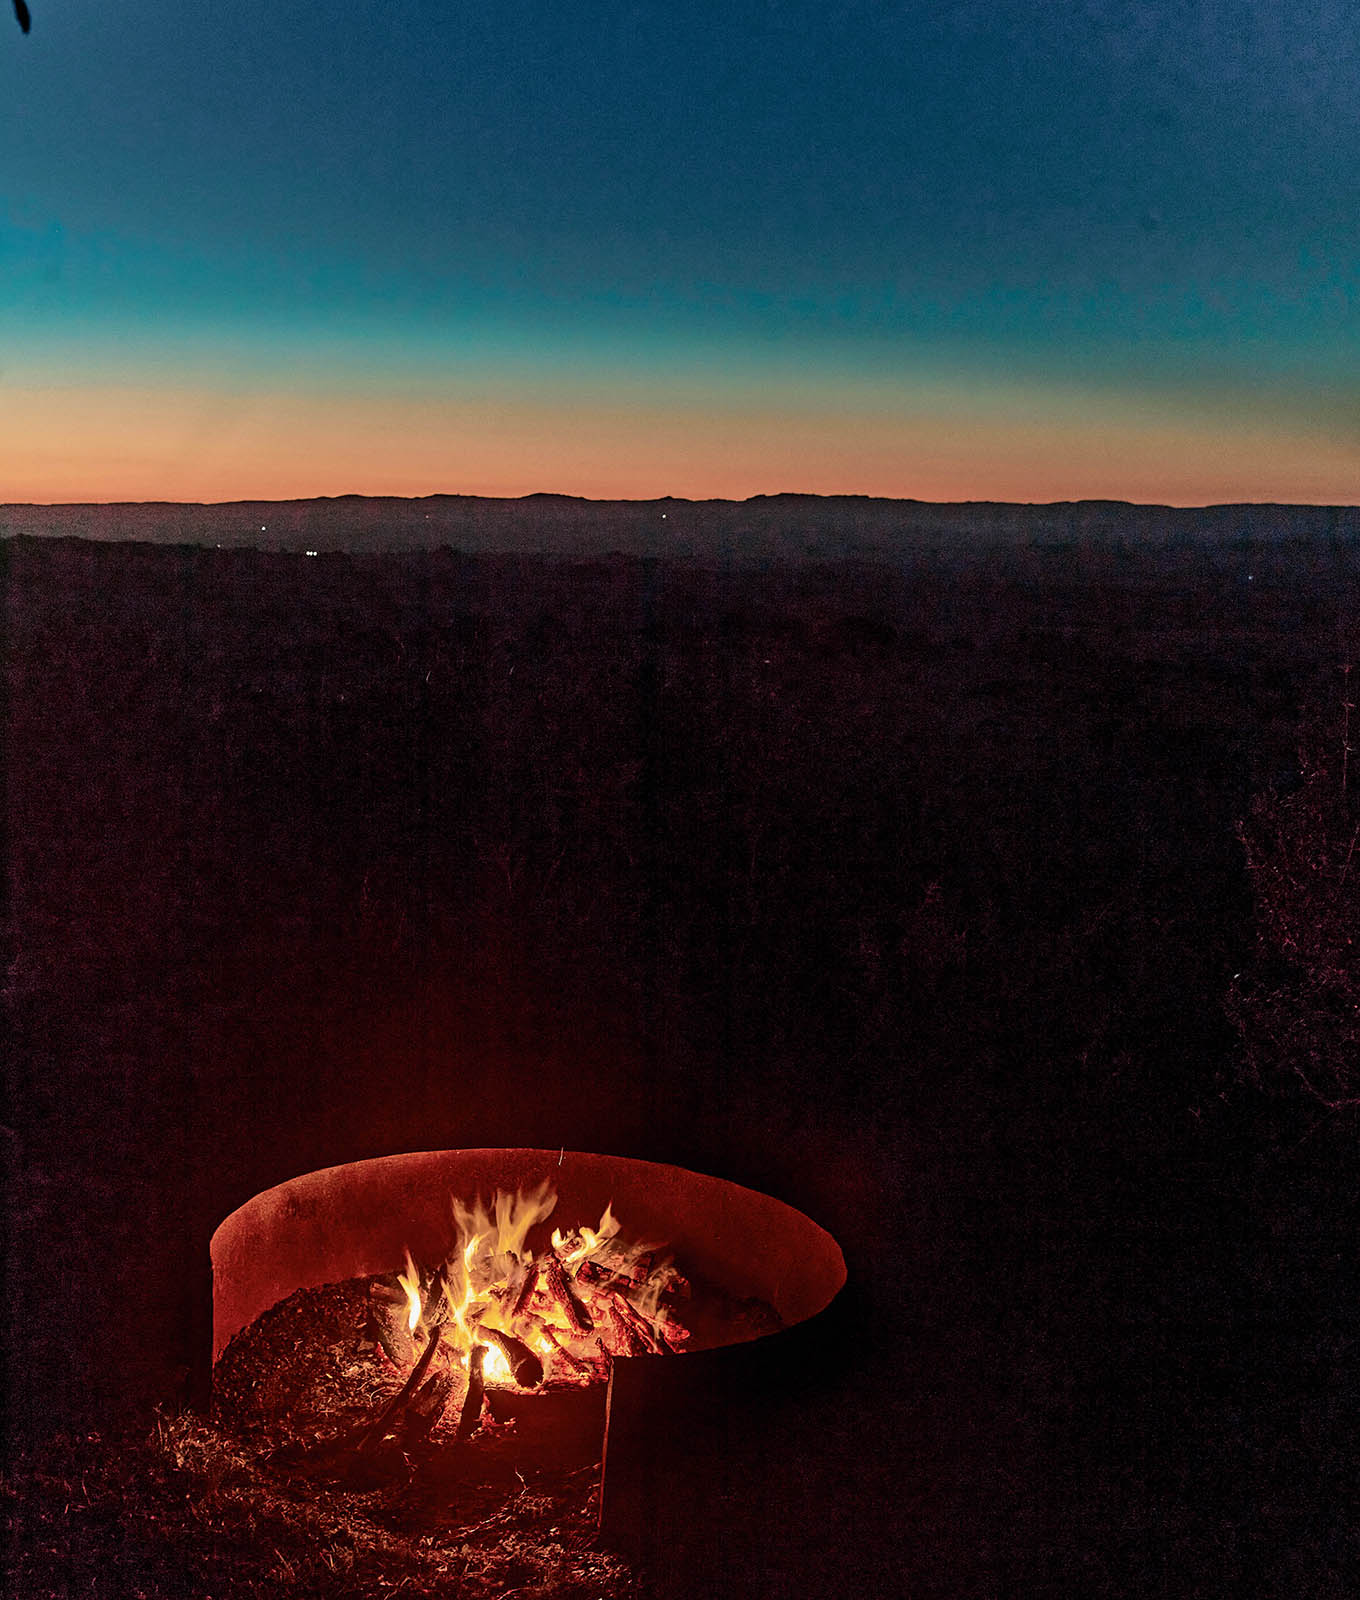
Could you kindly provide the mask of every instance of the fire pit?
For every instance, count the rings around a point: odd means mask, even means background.
[[[228,1388],[235,1354],[303,1291],[354,1325],[366,1293],[369,1330],[382,1349],[391,1376],[371,1413],[327,1441],[327,1449],[353,1458],[443,1437],[451,1448],[494,1437],[498,1448],[550,1455],[575,1441],[587,1462],[602,1462],[602,1522],[625,1535],[647,1519],[659,1457],[647,1447],[647,1373],[669,1364],[691,1370],[702,1389],[721,1351],[809,1321],[829,1304],[845,1281],[844,1258],[832,1237],[792,1207],[735,1184],[666,1165],[576,1152],[515,1149],[425,1152],[377,1158],[306,1174],[259,1194],[227,1218],[212,1237],[214,1371]]]

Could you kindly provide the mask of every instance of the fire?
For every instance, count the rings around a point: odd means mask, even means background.
[[[579,1230],[578,1242],[569,1248],[567,1240],[559,1230],[554,1230],[552,1237],[552,1247],[560,1256],[563,1267],[567,1268],[595,1254],[618,1233],[620,1224],[612,1215],[612,1203],[607,1205],[598,1229],[583,1227]]]
[[[473,1301],[471,1274],[471,1262],[481,1242],[481,1235],[474,1234],[461,1252],[456,1252],[452,1259],[454,1269],[446,1269],[444,1294],[455,1331],[455,1346],[465,1354],[471,1349],[473,1340],[467,1324],[467,1317]]]
[[[489,1385],[495,1384],[510,1385],[514,1383],[514,1376],[507,1358],[499,1348],[493,1344],[487,1347],[483,1363],[483,1372],[484,1382]]]
[[[397,1276],[406,1295],[408,1304],[407,1319],[408,1332],[414,1333],[420,1321],[422,1313],[422,1305],[419,1285],[420,1275],[408,1250],[405,1254],[406,1272]]]
[[[481,1380],[486,1387],[535,1387],[544,1382],[587,1383],[605,1378],[612,1357],[661,1352],[681,1346],[688,1335],[674,1313],[689,1288],[659,1246],[622,1242],[620,1222],[607,1205],[597,1225],[553,1230],[549,1247],[532,1248],[529,1236],[554,1213],[558,1197],[547,1183],[531,1191],[496,1193],[489,1209],[479,1200],[469,1206],[455,1198],[451,1204],[457,1232],[454,1248],[425,1281],[408,1251],[398,1280],[406,1294],[407,1329],[414,1335],[423,1322],[427,1339],[438,1341],[453,1367],[471,1375],[473,1347],[482,1346]]]

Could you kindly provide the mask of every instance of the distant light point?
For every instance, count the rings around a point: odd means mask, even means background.
[[[315,550],[305,550],[305,555],[309,557],[314,557],[319,553]]]

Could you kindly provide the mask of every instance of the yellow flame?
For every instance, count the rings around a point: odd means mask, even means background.
[[[569,1246],[568,1237],[556,1228],[552,1235],[552,1247],[560,1257],[564,1267],[570,1267],[594,1255],[618,1233],[620,1224],[612,1215],[612,1201],[602,1215],[598,1229],[583,1226],[578,1230],[576,1244]]]
[[[467,1323],[467,1316],[475,1301],[472,1278],[472,1262],[482,1241],[482,1235],[473,1234],[458,1258],[460,1284],[455,1285],[451,1278],[446,1278],[444,1292],[453,1321],[457,1346],[465,1352],[470,1351],[472,1340]]]
[[[469,1206],[452,1197],[457,1239],[443,1267],[443,1291],[448,1317],[441,1331],[456,1359],[468,1366],[473,1345],[483,1344],[483,1380],[491,1386],[511,1386],[515,1381],[512,1364],[489,1336],[497,1331],[521,1340],[542,1359],[546,1375],[565,1362],[578,1371],[594,1357],[574,1358],[572,1352],[580,1331],[565,1309],[541,1291],[524,1300],[523,1290],[532,1288],[534,1253],[527,1242],[531,1230],[548,1218],[557,1205],[554,1190],[546,1183],[528,1191],[496,1193],[488,1202],[479,1198]],[[660,1246],[622,1242],[611,1204],[606,1206],[597,1226],[553,1230],[552,1245],[562,1266],[574,1277],[581,1263],[592,1258],[614,1273],[629,1273],[645,1255],[654,1257]],[[650,1315],[668,1279],[661,1263],[648,1260],[644,1282],[626,1285],[630,1302],[637,1307],[645,1300]],[[418,1274],[408,1254],[406,1267],[418,1301]],[[594,1288],[577,1278],[578,1291],[589,1305]],[[528,1311],[516,1312],[523,1299]]]
[[[513,1372],[503,1351],[496,1344],[489,1344],[486,1348],[486,1352],[483,1363],[483,1375],[485,1383],[510,1384],[514,1382]]]
[[[453,1196],[451,1203],[459,1238],[446,1267],[445,1293],[451,1320],[446,1333],[463,1357],[471,1350],[479,1325],[513,1334],[511,1313],[504,1301],[506,1289],[533,1257],[526,1240],[531,1229],[548,1217],[556,1206],[557,1196],[549,1182],[529,1190],[516,1192],[498,1191],[489,1204],[479,1198],[469,1206]],[[510,1381],[511,1373],[500,1353],[488,1353],[484,1372],[489,1381]]]
[[[479,1197],[470,1208],[454,1197],[452,1201],[453,1214],[461,1238],[479,1240],[484,1258],[477,1261],[477,1277],[500,1281],[509,1276],[517,1260],[527,1258],[526,1239],[530,1229],[547,1218],[556,1206],[557,1196],[550,1183],[546,1181],[534,1189],[516,1192],[499,1191],[493,1198],[493,1216]],[[474,1265],[469,1255],[465,1260],[470,1272]]]
[[[408,1331],[414,1333],[422,1314],[422,1306],[419,1288],[420,1276],[408,1249],[405,1253],[406,1272],[398,1274],[399,1281],[407,1296],[408,1310],[407,1315]]]

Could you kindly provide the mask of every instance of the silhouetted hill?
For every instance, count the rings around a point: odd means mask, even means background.
[[[663,498],[647,501],[599,501],[549,493],[508,500],[443,494],[413,499],[352,496],[276,502],[19,505],[0,507],[0,536],[27,535],[363,553],[450,547],[470,553],[498,552],[595,556],[612,552],[728,562],[812,559],[927,557],[941,559],[991,546],[1022,548],[1173,548],[1203,544],[1360,543],[1360,508],[1251,504],[1185,508],[1099,500],[1031,505],[984,502],[945,504],[855,496],[771,495],[740,501]]]

